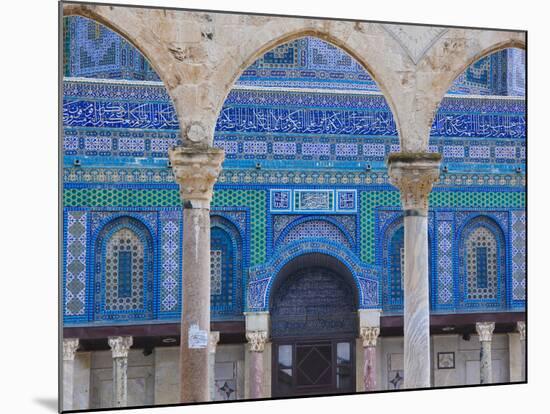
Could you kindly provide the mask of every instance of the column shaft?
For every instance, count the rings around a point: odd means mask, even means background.
[[[364,370],[363,374],[364,378],[364,387],[365,391],[376,391],[376,347],[372,346],[368,346],[364,348]]]
[[[249,343],[250,357],[249,362],[249,398],[254,399],[263,398],[263,377],[264,379],[263,359],[265,344],[267,340],[267,331],[250,331],[246,333],[246,337]]]
[[[79,344],[79,340],[75,338],[67,338],[63,340],[63,403],[62,408],[64,411],[73,409],[74,391],[74,362],[75,354]]]
[[[113,365],[113,407],[126,407],[128,403],[127,383],[128,357],[129,350],[133,343],[133,338],[129,336],[110,337],[107,339],[112,351]]]
[[[219,332],[211,332],[209,340],[209,367],[210,387],[209,386],[210,393],[210,401],[214,401],[216,396],[215,383],[215,359],[217,347],[218,342],[220,337]]]
[[[380,330],[379,326],[364,326],[360,328],[360,335],[363,341],[364,362],[363,369],[363,379],[365,391],[375,391],[377,386],[376,381],[377,372],[376,371],[376,348],[377,340]],[[379,314],[378,316],[378,323],[379,321]]]
[[[255,399],[262,398],[263,378],[263,352],[250,352],[250,398]]]
[[[429,293],[428,254],[428,219],[428,199],[434,182],[438,181],[441,155],[428,153],[393,153],[388,157],[389,173],[392,184],[399,188],[404,212],[404,236],[405,260],[404,283],[404,384],[405,388],[421,388],[430,387],[431,378],[430,359]]]
[[[208,208],[184,208],[183,275],[182,298],[183,306],[181,324],[182,339],[180,346],[181,357],[180,364],[181,394],[182,402],[193,402],[208,401],[210,394],[208,337],[210,328],[210,213]]]
[[[404,292],[404,382],[406,388],[422,388],[430,386],[430,347],[429,324],[429,290],[428,257],[427,216],[405,216],[404,221],[404,243],[405,253]]]
[[[128,398],[127,391],[127,357],[118,357],[113,359],[113,389],[114,407],[126,407]]]
[[[179,185],[184,208],[183,220],[184,226],[182,284],[182,303],[180,350],[180,371],[181,387],[180,394],[181,402],[202,402],[210,400],[210,370],[208,345],[210,326],[210,205],[213,193],[213,186],[221,170],[221,165],[224,159],[224,153],[221,149],[189,146],[170,148],[169,157],[175,178]]]
[[[491,354],[492,336],[495,325],[494,322],[478,322],[476,325],[476,330],[479,336],[480,346],[480,383],[485,384],[492,383],[492,358]]]
[[[520,344],[521,370],[521,380],[524,381],[526,380],[526,367],[527,363],[526,354],[526,325],[525,321],[517,321],[517,329],[519,333]]]

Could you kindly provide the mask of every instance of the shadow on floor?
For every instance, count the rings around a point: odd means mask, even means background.
[[[57,398],[36,398],[35,397],[34,402],[49,410],[50,411],[54,412],[58,412],[58,402]]]

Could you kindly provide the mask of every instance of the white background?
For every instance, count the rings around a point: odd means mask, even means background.
[[[1,351],[0,356],[0,412],[54,413],[57,402],[57,258],[58,170],[57,119],[58,6],[55,0],[11,0],[1,3],[1,11],[0,162],[1,173],[0,282]],[[547,321],[549,296],[548,227],[546,215],[549,192],[547,166],[550,162],[548,141],[549,101],[549,15],[542,5],[546,2],[473,0],[437,1],[356,1],[340,0],[329,2],[288,0],[256,1],[238,0],[220,1],[134,0],[139,4],[299,15],[521,29],[529,29],[529,152],[529,251],[529,385],[481,387],[465,389],[391,393],[337,397],[156,409],[155,413],[225,413],[331,412],[392,413],[405,410],[430,413],[501,412],[519,412],[535,408],[544,411],[543,401],[549,401],[549,326]]]

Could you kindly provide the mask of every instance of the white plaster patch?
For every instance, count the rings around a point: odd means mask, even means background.
[[[188,336],[188,347],[191,349],[202,349],[207,347],[208,343],[208,333],[204,330],[200,330],[198,324],[192,324],[189,329]]]

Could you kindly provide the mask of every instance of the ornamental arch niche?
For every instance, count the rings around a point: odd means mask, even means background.
[[[154,242],[149,228],[139,220],[133,217],[123,215],[109,221],[100,229],[95,240],[95,248],[93,254],[94,271],[91,285],[95,288],[89,294],[93,295],[92,308],[90,312],[90,318],[95,321],[115,322],[131,320],[150,319],[154,318],[154,300],[153,296],[155,255]]]

